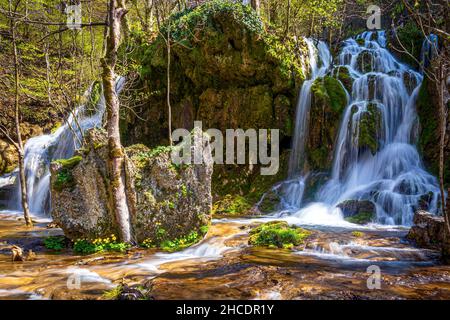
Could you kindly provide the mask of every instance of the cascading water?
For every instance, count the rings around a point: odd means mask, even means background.
[[[430,212],[437,213],[439,189],[436,178],[425,171],[415,145],[417,138],[416,130],[417,119],[415,104],[423,76],[397,61],[385,47],[386,43],[385,33],[380,31],[375,33],[366,31],[355,39],[349,39],[344,42],[337,64],[348,69],[353,82],[349,102],[345,110],[336,143],[331,178],[316,194],[316,202],[309,208],[316,210],[326,208],[331,216],[335,216],[338,204],[346,200],[370,200],[375,204],[377,216],[376,223],[411,225],[414,211],[422,203],[426,204]],[[299,178],[296,186],[292,175],[301,173],[298,165],[304,155],[304,143],[308,130],[307,120],[310,104],[310,87],[315,74],[313,70],[313,79],[306,81],[302,88],[297,114],[295,134],[290,164],[289,178],[284,189],[288,205],[300,209],[302,193],[305,187],[305,178]],[[362,144],[368,125],[373,135],[370,146]],[[305,208],[293,214],[306,215],[309,211]],[[323,76],[328,68],[325,68],[315,76]],[[313,57],[312,66],[317,62]]]
[[[74,111],[67,120],[65,124],[52,134],[39,136],[29,139],[25,145],[25,156],[24,160],[28,191],[29,205],[30,210],[33,214],[38,215],[48,214],[50,207],[50,163],[55,160],[68,158],[72,157],[80,146],[82,136],[82,132],[95,127],[101,126],[105,107],[104,97],[102,96],[97,104],[95,112],[89,112],[84,104]],[[21,210],[19,179],[15,179],[15,184],[9,201],[7,206],[8,210]],[[116,92],[120,92],[123,86],[125,79],[120,76],[116,82]],[[85,95],[90,95],[92,89],[89,89]]]
[[[327,46],[324,42],[319,41],[316,48],[313,39],[305,39],[308,49],[310,68],[310,79],[304,81],[298,98],[295,123],[295,130],[292,143],[292,150],[289,161],[289,170],[288,175],[289,181],[284,185],[283,192],[285,194],[286,204],[296,208],[300,207],[305,185],[306,176],[302,173],[302,167],[304,160],[304,151],[305,143],[309,129],[308,123],[311,104],[311,87],[316,79],[325,75],[332,61],[331,55]]]

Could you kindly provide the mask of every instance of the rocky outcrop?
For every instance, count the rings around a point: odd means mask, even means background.
[[[418,246],[428,248],[437,249],[441,248],[445,241],[445,231],[444,218],[440,216],[433,215],[425,211],[420,210],[415,213],[413,222],[415,223],[411,228],[407,236],[407,238],[415,242]]]
[[[373,202],[366,200],[347,200],[337,205],[337,207],[341,209],[346,220],[352,223],[361,224],[366,224],[370,222],[375,218],[376,214],[376,208]]]
[[[280,39],[265,30],[259,16],[248,6],[228,1],[213,0],[178,14],[170,19],[173,42],[183,45],[173,45],[171,49],[170,94],[172,109],[172,128],[192,129],[194,120],[201,120],[205,130],[209,128],[224,129],[280,129],[281,152],[287,152],[293,132],[293,121],[298,91],[305,78],[303,70],[308,70],[307,47],[303,40],[290,38]],[[124,96],[138,106],[133,110],[124,110],[125,116],[121,122],[122,136],[125,145],[141,143],[151,147],[168,144],[167,137],[168,123],[166,95],[167,91],[167,49],[164,39],[160,36],[150,41],[146,39],[134,39],[130,46],[138,44],[133,56],[135,64],[141,66],[134,90],[124,90]],[[259,168],[240,165],[218,165],[214,167],[213,194],[216,201],[230,194],[244,197],[251,208],[263,193],[251,191],[260,187],[250,182],[258,180]],[[273,181],[272,176],[266,176],[262,184],[270,189],[272,183],[283,180],[285,176]]]
[[[205,232],[210,221],[211,207],[211,187],[212,161],[208,139],[202,136],[198,139],[192,138],[202,134],[196,130],[191,137],[196,144],[203,144],[203,164],[173,164],[170,157],[171,148],[161,147],[151,150],[141,145],[132,146],[126,149],[127,156],[126,167],[127,194],[130,210],[130,220],[133,239],[138,243],[151,243],[157,245],[162,242],[182,238],[194,233],[199,236]],[[117,224],[111,209],[111,195],[107,167],[108,150],[106,136],[103,131],[91,130],[87,135],[87,144],[82,154],[71,159],[53,162],[51,166],[52,216],[55,222],[63,229],[66,236],[72,239],[86,238],[91,239],[118,234]],[[190,150],[194,153],[194,145]]]
[[[346,94],[342,85],[338,80],[329,76],[316,79],[311,88],[311,107],[309,123],[309,132],[306,145],[307,160],[310,167],[317,171],[325,171],[330,169],[332,161],[333,155],[334,144],[339,128],[341,116],[346,106],[347,100]]]
[[[437,94],[435,89],[433,83],[424,77],[418,96],[416,104],[417,111],[420,123],[419,130],[419,142],[418,146],[426,166],[435,176],[439,176],[439,150],[440,132],[439,128],[440,124],[440,120]],[[445,188],[450,187],[450,161],[445,161],[444,166]],[[447,134],[444,151],[444,159],[450,159],[450,136]],[[447,132],[450,132],[450,113],[447,113]]]

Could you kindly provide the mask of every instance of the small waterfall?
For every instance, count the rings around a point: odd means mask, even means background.
[[[93,113],[87,109],[85,105],[80,106],[70,115],[65,124],[60,127],[52,134],[34,137],[28,140],[25,145],[25,156],[24,160],[28,191],[29,205],[31,213],[38,215],[44,215],[50,213],[50,163],[55,160],[68,158],[72,157],[80,146],[82,136],[82,132],[92,128],[101,126],[105,109],[105,103],[102,95]],[[16,179],[13,191],[9,200],[7,207],[8,210],[21,210],[19,179]],[[120,92],[126,79],[119,77],[116,83],[116,92]],[[85,95],[87,97],[91,95],[92,85]]]
[[[432,60],[433,56],[437,55],[438,45],[438,39],[437,35],[433,34],[431,34],[426,37],[423,41],[420,58],[421,58],[421,71],[423,74],[423,70],[429,66],[431,60]]]
[[[327,46],[324,42],[319,41],[316,48],[313,39],[305,39],[308,48],[310,67],[310,79],[305,80],[301,88],[297,104],[294,134],[292,144],[292,148],[289,161],[289,171],[288,173],[289,179],[284,186],[284,192],[287,204],[296,208],[300,207],[304,191],[306,178],[303,174],[302,170],[304,162],[304,154],[305,144],[309,129],[309,116],[311,104],[311,87],[316,79],[325,75],[329,68],[332,60],[331,55]]]

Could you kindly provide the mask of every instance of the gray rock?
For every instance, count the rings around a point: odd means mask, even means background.
[[[202,164],[189,164],[177,165],[173,164],[170,157],[171,149],[167,147],[161,147],[151,150],[142,145],[132,146],[126,149],[126,189],[130,210],[130,220],[133,239],[139,243],[148,239],[157,244],[165,240],[171,240],[186,236],[193,232],[201,235],[205,225],[209,224],[211,217],[211,179],[213,163],[208,138],[201,135],[201,131],[194,130],[190,138],[195,142],[191,148],[191,155],[194,151],[194,144],[202,144],[204,148]],[[51,163],[52,218],[63,229],[66,236],[72,239],[86,238],[90,239],[118,234],[116,222],[110,206],[111,195],[106,161],[108,154],[106,135],[103,131],[92,130],[87,133],[87,142],[82,159],[71,168],[64,161]],[[196,135],[199,139],[193,139]]]

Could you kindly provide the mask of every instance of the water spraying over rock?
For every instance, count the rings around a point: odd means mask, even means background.
[[[384,31],[363,33],[355,39],[346,40],[337,59],[338,65],[347,67],[353,83],[349,101],[344,113],[336,143],[331,178],[315,196],[316,201],[329,207],[330,215],[335,215],[334,207],[347,200],[359,200],[370,201],[375,205],[376,211],[375,223],[411,225],[414,212],[420,205],[432,212],[437,212],[439,190],[436,178],[425,171],[415,145],[417,122],[415,103],[422,80],[422,75],[397,61],[386,48],[386,39]],[[293,179],[294,173],[302,174],[298,165],[304,156],[304,141],[308,131],[308,113],[310,106],[310,79],[302,87],[297,115],[294,141],[291,157],[289,179],[285,188],[287,203],[298,210],[301,206],[304,189],[306,184],[304,179]],[[313,78],[324,74],[326,68],[317,72],[312,58]],[[305,208],[293,214],[305,215]]]
[[[97,104],[94,112],[92,112],[84,105],[80,106],[70,115],[65,124],[60,127],[52,134],[39,136],[29,139],[25,145],[25,174],[27,178],[28,194],[30,211],[36,215],[44,215],[49,213],[50,209],[50,172],[49,167],[51,162],[58,159],[63,159],[72,157],[80,146],[82,139],[82,132],[95,127],[101,126],[105,108],[104,98],[101,96]],[[10,199],[7,205],[8,210],[21,210],[20,197],[19,179],[16,179],[14,187],[10,194]],[[124,78],[118,78],[116,85],[116,91],[120,92],[124,83]],[[86,96],[90,96],[92,88],[87,91]]]

